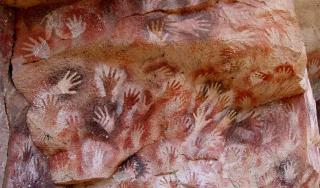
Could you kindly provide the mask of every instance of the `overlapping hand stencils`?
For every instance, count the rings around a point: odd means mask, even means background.
[[[74,39],[80,36],[86,29],[86,24],[83,20],[82,16],[78,16],[74,15],[65,19],[66,18],[63,18],[61,13],[57,11],[53,11],[45,16],[42,21],[41,23],[45,25],[45,35],[47,40],[50,40],[53,34],[57,36],[62,39]],[[64,31],[64,27],[68,27],[69,33]]]
[[[102,2],[93,5],[94,10],[106,9],[96,12],[90,9],[88,14],[84,1],[52,11],[41,19],[41,37],[35,34],[25,42],[21,54],[23,58],[30,58],[30,64],[15,67],[21,78],[17,76],[17,85],[32,104],[28,112],[28,124],[34,143],[48,156],[51,174],[54,182],[62,184],[91,181],[99,179],[109,179],[113,187],[129,186],[144,187],[189,187],[248,187],[288,185],[294,184],[298,180],[301,163],[295,152],[303,146],[299,139],[302,133],[296,134],[300,124],[293,116],[303,117],[303,109],[293,109],[286,111],[287,116],[276,116],[284,111],[282,102],[275,105],[275,115],[263,108],[268,117],[264,117],[254,106],[291,94],[297,94],[300,87],[296,83],[300,83],[299,67],[295,63],[300,56],[300,51],[291,50],[289,39],[283,35],[286,26],[281,30],[275,27],[276,23],[268,23],[273,13],[264,18],[266,11],[261,1],[221,1],[215,6],[210,6],[201,0],[171,1],[157,1],[153,0],[135,1],[122,0]],[[35,76],[25,80],[22,73],[35,71]],[[282,130],[275,126],[265,126],[280,121]],[[102,25],[92,24],[95,20]],[[313,74],[318,71],[314,67]],[[284,124],[295,125],[290,127]]]
[[[187,17],[173,15],[169,15],[162,18],[151,19],[147,25],[148,38],[151,43],[159,44],[161,45],[165,44],[169,41],[180,41],[186,39],[190,36],[196,38],[200,38],[204,36],[208,36],[212,23],[211,19],[209,15],[201,14],[194,14],[194,15]]]

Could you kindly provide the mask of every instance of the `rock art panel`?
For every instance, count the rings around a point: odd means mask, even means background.
[[[46,167],[46,161],[42,154],[34,145],[29,135],[25,120],[27,103],[21,94],[17,92],[12,83],[10,76],[10,59],[12,55],[12,48],[14,41],[14,11],[6,7],[0,6],[0,89],[0,167],[0,186],[8,188],[37,187],[55,187],[51,180]]]
[[[177,129],[177,125],[173,125],[165,130],[163,137],[156,142],[142,149],[130,157],[119,166],[111,178],[92,185],[83,185],[82,187],[94,188],[105,187],[317,187],[319,183],[319,149],[316,143],[319,139],[315,105],[310,85],[306,95],[301,95],[275,102],[256,108],[244,115],[238,115],[238,120],[231,124],[231,128],[224,132],[220,131],[218,126],[212,126],[211,130],[207,127],[202,128],[195,122],[186,121],[185,125],[190,128],[186,131],[171,131]]]
[[[99,187],[311,187],[319,184],[319,138],[315,106],[308,79],[305,72],[306,56],[292,1],[286,0],[280,2],[275,0],[209,1],[204,0],[158,1],[148,0],[120,1],[84,0],[72,3],[37,6],[33,8],[17,10],[15,43],[12,61],[12,76],[14,84],[25,99],[15,91],[6,98],[8,105],[11,132],[8,168],[8,187],[54,187],[53,183],[63,185],[85,183],[78,186]],[[302,95],[305,88],[308,92]]]
[[[239,2],[223,1],[155,1],[151,0],[137,1],[106,1],[96,0],[92,1],[82,1],[69,5],[61,6],[56,8],[52,6],[17,11],[17,37],[13,60],[16,86],[27,95],[32,95],[33,89],[22,81],[21,72],[25,72],[26,67],[38,66],[39,62],[48,62],[52,58],[65,58],[71,53],[78,57],[99,56],[107,64],[110,59],[120,59],[125,64],[137,67],[142,66],[153,59],[157,61],[165,61],[170,70],[181,72],[194,87],[209,80],[222,83],[224,88],[233,92],[237,100],[233,102],[233,106],[247,109],[273,100],[295,95],[303,92],[304,88],[299,84],[303,77],[306,59],[304,46],[298,27],[292,2],[288,0],[281,3],[274,1],[257,2],[248,0]],[[43,63],[50,67],[49,63]],[[158,60],[161,56],[163,60]]]

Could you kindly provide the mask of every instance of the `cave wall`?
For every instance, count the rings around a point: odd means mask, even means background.
[[[205,187],[316,187],[319,183],[319,134],[314,95],[317,100],[317,82],[313,80],[319,72],[313,70],[317,55],[315,20],[316,16],[310,9],[316,7],[316,1],[303,2],[287,0],[279,2],[275,0],[255,1],[250,0],[236,1],[193,0],[177,1],[128,1],[83,0],[79,1],[3,1],[10,6],[22,7],[35,6],[27,9],[1,7],[0,37],[2,57],[1,72],[1,130],[1,176],[3,187],[54,187],[72,184],[76,187],[177,187],[182,186]],[[309,85],[308,70],[313,91]],[[301,24],[301,31],[296,12]]]

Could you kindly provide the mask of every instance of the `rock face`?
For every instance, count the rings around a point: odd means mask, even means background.
[[[12,39],[13,31],[13,27],[12,12],[4,10],[4,7],[0,6],[0,44],[1,42],[0,51],[0,136],[0,185],[3,185],[4,178],[5,174],[5,170],[7,159],[7,153],[9,138],[9,128],[8,119],[6,111],[5,100],[5,89],[3,80],[7,77],[7,73],[5,67],[9,66],[9,60],[11,56],[11,51],[13,41]]]
[[[86,183],[78,186],[99,187],[313,187],[319,184],[320,159],[317,145],[319,138],[315,105],[306,71],[306,53],[291,0],[243,0],[239,1],[223,0],[183,0],[179,1],[131,0],[85,0],[44,5],[16,11],[15,39],[12,59],[12,69],[6,68],[20,94],[14,88],[7,73],[4,87],[10,92],[5,96],[7,116],[10,126],[10,144],[5,187],[53,187],[52,182],[62,185]],[[23,1],[24,5],[17,1],[18,6],[30,6],[41,1]]]
[[[320,4],[318,1],[312,0],[307,2],[302,0],[295,0],[296,8],[297,15],[299,19],[306,46],[308,58],[308,64],[307,66],[310,80],[312,84],[314,94],[316,100],[320,100],[320,71],[319,73],[320,67],[320,47],[319,43],[320,39],[320,25],[317,19],[319,15],[319,11],[317,11],[317,8]]]
[[[4,4],[4,5],[13,7],[18,8],[26,8],[30,7],[37,6],[45,4],[53,5],[58,3],[62,4],[60,3],[74,2],[78,0],[0,0],[0,4]]]
[[[55,187],[50,178],[50,176],[45,158],[32,142],[26,123],[26,115],[28,104],[22,95],[17,92],[10,77],[10,62],[14,40],[14,11],[6,7],[0,6],[0,89],[0,165],[0,186],[5,188],[40,187]]]
[[[222,83],[224,89],[230,91],[235,99],[231,105],[235,107],[250,108],[267,102],[301,93],[304,88],[299,84],[303,76],[306,59],[304,46],[298,27],[291,0],[280,3],[273,1],[260,2],[250,1],[245,2],[209,1],[188,1],[173,3],[166,1],[84,1],[52,10],[45,8],[18,11],[17,22],[17,38],[13,56],[14,78],[17,88],[22,91],[31,103],[39,92],[40,87],[34,87],[37,82],[47,80],[50,74],[57,75],[57,71],[66,74],[68,70],[56,70],[55,66],[59,63],[71,68],[77,65],[79,69],[77,75],[82,69],[83,79],[94,79],[96,69],[104,64],[110,67],[115,64],[131,77],[133,82],[140,80],[142,86],[150,84],[154,86],[161,85],[178,74],[185,77],[186,83],[193,88],[200,86],[209,81]],[[95,83],[90,82],[89,85],[94,87]],[[155,76],[159,79],[149,79]],[[91,100],[87,96],[84,100]]]
[[[246,118],[235,122],[232,127],[225,134],[216,129],[210,132],[208,128],[197,133],[197,124],[189,130],[190,135],[180,131],[172,136],[172,131],[175,127],[168,128],[164,133],[171,134],[144,148],[129,158],[118,167],[111,179],[87,187],[205,187],[316,187],[320,182],[318,173],[320,165],[318,149],[313,143],[319,139],[314,100],[310,89],[306,94],[290,98],[253,109]]]

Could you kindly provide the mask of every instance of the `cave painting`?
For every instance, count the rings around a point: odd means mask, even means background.
[[[27,123],[33,143],[47,158],[48,166],[52,181],[57,184],[75,184],[93,182],[89,187],[278,187],[300,186],[311,181],[317,181],[316,170],[318,150],[309,143],[310,130],[314,125],[312,97],[305,72],[306,55],[290,2],[266,1],[210,1],[189,0],[177,2],[147,0],[139,1],[106,1],[94,0],[76,2],[51,10],[41,12],[29,20],[22,17],[33,12],[21,11],[17,23],[19,30],[12,60],[14,81],[17,88],[31,105],[27,112]],[[42,166],[35,161],[33,166]]]

